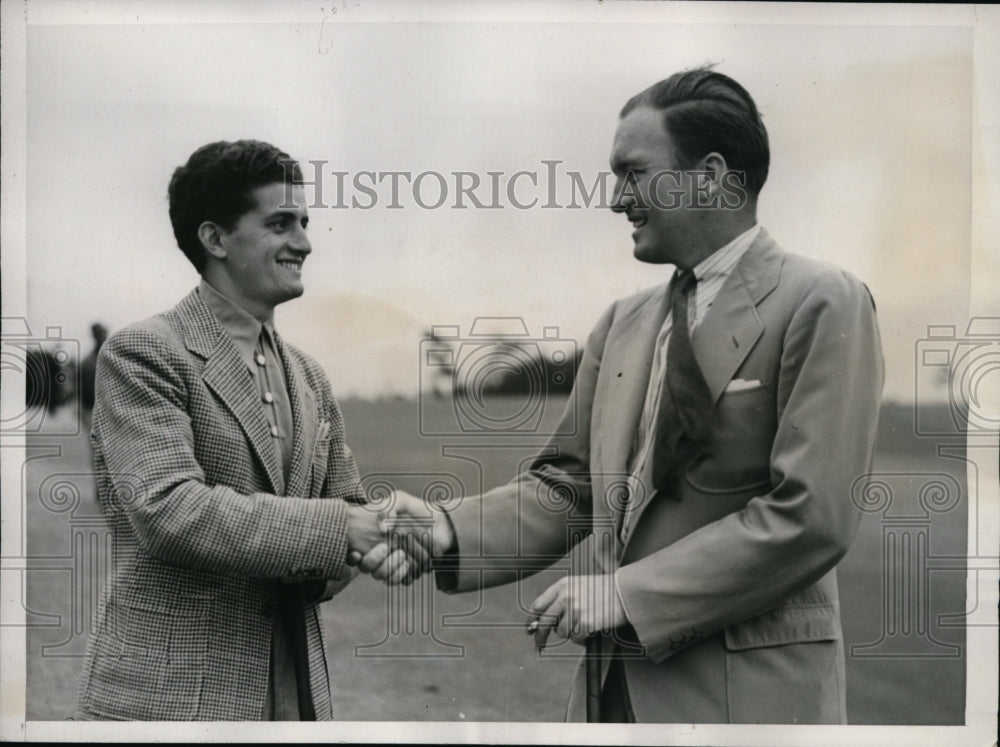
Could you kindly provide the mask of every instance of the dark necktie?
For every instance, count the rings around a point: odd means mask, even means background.
[[[677,491],[671,488],[687,466],[702,453],[708,439],[714,405],[708,385],[696,361],[691,344],[687,309],[689,291],[695,287],[697,280],[693,272],[677,271],[671,283],[671,302],[672,324],[667,350],[665,384],[661,391],[653,453],[653,488],[679,498]]]

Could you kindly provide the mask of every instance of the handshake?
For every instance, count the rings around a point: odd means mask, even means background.
[[[457,550],[457,541],[451,520],[446,513],[405,492],[393,491],[390,510],[379,510],[371,504],[350,505],[348,509],[348,564],[390,585],[409,584],[434,565],[433,561]],[[539,651],[552,633],[582,644],[595,633],[609,631],[628,623],[624,608],[615,588],[614,574],[567,576],[555,582],[530,604],[524,631],[533,636]]]
[[[348,509],[348,524],[347,528],[348,550],[347,563],[391,585],[410,583],[430,568],[434,559],[439,558],[454,548],[455,538],[450,521],[442,511],[435,510],[421,499],[402,491],[393,491],[391,509],[377,511],[370,505],[351,505]]]

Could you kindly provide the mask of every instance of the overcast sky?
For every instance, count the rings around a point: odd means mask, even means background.
[[[771,174],[761,196],[759,220],[785,249],[834,262],[863,278],[877,299],[888,364],[886,394],[896,399],[911,396],[916,375],[915,346],[931,323],[963,326],[969,313],[973,97],[973,32],[969,26],[812,25],[791,14],[782,25],[728,22],[721,5],[716,23],[686,23],[673,2],[612,23],[520,22],[354,22],[352,3],[342,3],[283,22],[224,14],[212,23],[33,25],[27,31],[27,273],[28,315],[35,330],[58,324],[87,351],[92,320],[116,327],[170,307],[197,283],[194,270],[174,244],[167,213],[166,187],[173,169],[206,141],[250,137],[274,142],[301,161],[323,160],[323,203],[372,201],[350,185],[359,171],[433,171],[445,177],[449,198],[437,209],[438,179],[425,177],[418,192],[401,180],[397,210],[385,181],[371,209],[316,207],[311,212],[312,254],[305,267],[306,296],[277,310],[278,329],[320,359],[340,396],[416,393],[420,335],[431,324],[469,325],[477,316],[522,316],[533,336],[549,325],[581,344],[602,310],[616,298],[666,280],[670,270],[634,261],[628,221],[604,208],[545,208],[549,173],[542,161],[556,161],[556,204],[569,204],[569,171],[579,172],[588,185],[606,170],[618,110],[631,95],[677,70],[708,62],[740,81],[756,99],[771,137]],[[481,202],[492,201],[488,172],[502,172],[498,209],[455,209],[455,171],[477,173]],[[520,210],[507,198],[506,181],[520,169],[539,174],[537,189],[523,176],[513,196],[536,207]],[[348,172],[340,195],[333,171]]]

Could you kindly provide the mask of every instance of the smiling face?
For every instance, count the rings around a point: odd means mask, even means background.
[[[305,291],[302,281],[302,264],[312,248],[305,231],[309,220],[303,187],[276,182],[256,189],[251,193],[256,206],[241,216],[230,232],[220,228],[212,241],[210,268],[206,277],[218,290],[238,303],[260,320],[270,317],[276,305],[299,296]]]
[[[693,184],[691,173],[680,169],[672,140],[663,123],[663,112],[647,107],[638,107],[621,119],[617,128],[610,162],[617,181],[611,210],[625,214],[634,227],[634,256],[641,261],[657,264],[673,263],[689,269],[689,247],[697,246],[698,218],[696,209],[692,209]]]

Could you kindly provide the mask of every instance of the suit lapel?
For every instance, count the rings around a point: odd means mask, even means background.
[[[602,439],[602,453],[599,469],[611,473],[626,472],[637,428],[643,411],[655,349],[656,339],[666,317],[668,309],[666,286],[658,286],[647,300],[633,309],[631,313],[616,323],[617,333],[610,339],[602,361],[602,369],[606,371],[607,390],[603,407],[603,427],[606,431],[606,437]]]
[[[713,401],[717,402],[728,384],[764,331],[764,326],[755,307],[776,287],[780,273],[781,253],[771,238],[762,229],[757,238],[746,252],[725,282],[714,302],[692,335],[692,348],[710,389]]]
[[[203,302],[197,292],[193,292],[178,305],[177,310],[185,331],[185,342],[189,350],[206,360],[202,378],[238,421],[253,451],[265,469],[273,493],[282,495],[284,483],[267,423],[255,389],[252,376],[231,339],[224,331],[215,316]]]
[[[714,401],[718,401],[727,384],[762,334],[764,328],[755,306],[776,287],[780,273],[781,251],[763,228],[722,287],[712,306],[696,329],[692,338],[692,347],[708,383]],[[645,401],[657,338],[669,309],[668,289],[665,285],[657,287],[651,296],[616,323],[617,330],[609,340],[601,368],[608,371],[603,424],[607,434],[602,444],[600,468],[612,472],[625,471]]]
[[[306,383],[303,371],[295,358],[290,355],[280,336],[276,333],[274,337],[279,353],[284,365],[285,375],[289,391],[294,427],[292,455],[288,481],[287,494],[299,497],[309,497],[307,480],[310,472],[312,452],[311,446],[315,443],[318,426],[318,419],[315,396]]]

